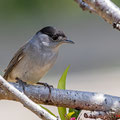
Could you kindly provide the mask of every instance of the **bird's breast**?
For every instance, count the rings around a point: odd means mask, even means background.
[[[55,62],[58,55],[58,53],[49,51],[48,52],[44,51],[42,52],[38,52],[36,51],[35,53],[27,54],[26,55],[19,63],[12,72],[11,74],[14,79],[17,77],[25,82],[27,82],[29,84],[34,84],[38,82],[48,71],[53,65]]]

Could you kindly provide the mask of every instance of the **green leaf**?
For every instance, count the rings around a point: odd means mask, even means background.
[[[68,71],[70,67],[70,65],[69,65],[64,72],[60,79],[58,83],[58,87],[56,88],[60,89],[64,89],[65,91],[66,87],[66,79]]]
[[[66,87],[66,79],[67,75],[70,65],[69,65],[64,72],[60,79],[58,83],[58,87],[56,88],[60,89],[64,89],[65,91]],[[60,116],[61,120],[66,120],[65,115],[67,114],[66,109],[67,108],[62,107],[58,107],[58,112]]]
[[[55,117],[58,117],[54,114],[48,109],[39,104],[40,107],[44,109],[49,113]]]
[[[60,107],[58,107],[58,112],[61,119],[62,120],[66,120],[65,115],[66,117],[66,108]]]
[[[69,113],[74,112],[74,114],[70,117],[75,117],[77,120],[77,118],[79,115],[81,111],[81,110],[74,109],[70,108],[69,111]]]
[[[73,111],[71,112],[69,112],[66,117],[68,120],[70,119],[75,112]]]

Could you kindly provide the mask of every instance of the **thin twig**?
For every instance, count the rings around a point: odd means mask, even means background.
[[[9,92],[13,97],[13,99],[15,99],[20,102],[27,108],[36,114],[38,117],[43,119],[44,120],[57,120],[57,118],[56,118],[43,109],[38,105],[31,100],[23,93],[22,93],[13,86],[10,84],[0,76],[0,86],[5,90],[4,93],[6,90],[7,94],[5,94],[9,96]]]
[[[84,118],[88,118],[92,120],[94,119],[95,120],[99,118],[102,120],[118,120],[119,118],[117,114],[113,112],[103,112],[99,111],[101,112],[96,111],[90,112],[92,111],[87,111],[83,110],[80,114],[82,114],[84,115]],[[80,116],[82,116],[80,115],[79,116],[77,119],[78,120],[80,120]]]

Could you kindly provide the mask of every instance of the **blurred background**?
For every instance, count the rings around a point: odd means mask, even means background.
[[[101,18],[97,15],[82,11],[76,3],[72,0],[58,0],[60,1],[52,0],[31,0],[27,1],[23,0],[0,0],[0,61],[0,71],[2,76],[4,74],[4,70],[7,66],[14,54],[19,48],[22,45],[28,40],[39,30],[43,27],[50,25],[54,26],[58,29],[62,30],[65,32],[69,39],[73,40],[77,44],[71,45],[63,45],[59,52],[59,56],[55,65],[41,81],[50,84],[54,85],[56,87],[59,79],[66,67],[70,64],[71,66],[68,74],[67,81],[67,89],[81,90],[82,91],[100,92],[108,94],[120,96],[120,51],[120,32],[112,28],[112,26],[107,23]],[[0,103],[0,115],[1,120],[22,120],[20,119],[27,120],[25,119],[34,120],[39,120],[39,118],[31,112],[23,107],[20,103],[15,102],[11,101],[6,101],[2,100]],[[57,115],[57,111],[55,107],[48,107]],[[120,6],[119,0],[112,0],[119,6]]]

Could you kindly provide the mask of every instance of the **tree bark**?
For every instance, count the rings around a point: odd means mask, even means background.
[[[34,85],[26,85],[25,90],[25,92],[26,96],[27,96],[36,103],[39,104],[44,104],[56,106],[62,107],[73,108],[86,110],[93,111],[103,111],[120,112],[120,97],[113,96],[100,93],[88,92],[79,91],[69,90],[63,90],[52,88],[51,89],[51,95],[49,92],[49,88],[45,87],[46,86]],[[0,99],[8,100],[12,100],[21,102],[17,97],[13,96],[14,93],[0,88]],[[20,90],[18,83],[9,83],[12,85],[19,90]],[[0,82],[2,78],[3,79],[4,78],[0,77]],[[21,96],[23,95],[22,93]]]

